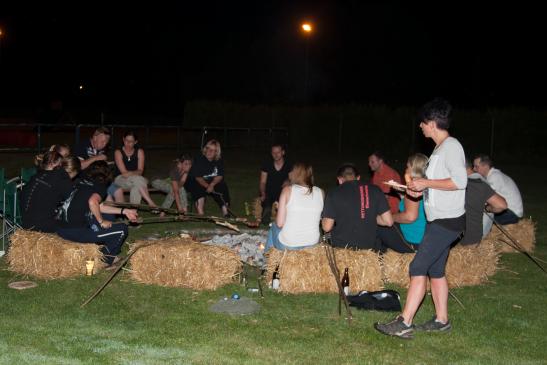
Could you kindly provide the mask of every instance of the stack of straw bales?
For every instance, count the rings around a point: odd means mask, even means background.
[[[498,269],[499,253],[492,241],[482,241],[480,244],[467,246],[458,245],[451,250],[448,259],[446,270],[446,277],[448,281],[449,287],[457,287],[479,285],[488,281],[490,276],[494,275]],[[408,288],[409,284],[409,265],[416,254],[402,254],[390,250],[382,256],[382,265],[385,282]]]
[[[100,247],[94,244],[84,244],[67,241],[54,234],[43,233],[19,229],[11,237],[11,244],[7,257],[7,261],[9,265],[9,270],[24,275],[30,275],[34,277],[47,280],[85,275],[86,271],[86,260],[95,260],[95,271],[103,266],[103,255],[100,250]]]
[[[520,246],[525,252],[532,253],[535,248],[535,223],[530,219],[522,219],[516,224],[504,225],[503,228],[518,242]],[[516,253],[517,251],[504,242],[512,242],[501,231],[498,227],[494,225],[490,233],[486,236],[484,240],[493,242],[500,253]]]
[[[338,287],[327,261],[325,247],[321,245],[312,248],[294,251],[287,251],[271,250],[268,254],[267,278],[271,278],[275,269],[279,265],[280,281],[280,291],[293,294],[306,293],[338,293]],[[383,287],[381,269],[378,254],[368,250],[335,249],[337,265],[342,275],[345,267],[349,267],[350,279],[350,291],[367,290],[379,290]]]
[[[136,241],[131,249],[141,246],[130,259],[131,269],[131,277],[138,282],[170,287],[183,287],[201,290],[212,290],[232,282],[242,269],[242,264],[237,254],[225,247],[207,245],[198,243],[187,237],[172,237],[149,242],[145,241]]]

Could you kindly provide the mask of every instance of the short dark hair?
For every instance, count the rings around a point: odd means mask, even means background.
[[[385,161],[385,157],[383,153],[379,150],[375,150],[372,154],[371,152],[371,156],[375,156],[380,160]]]
[[[422,106],[420,111],[419,116],[421,122],[428,121],[435,121],[438,129],[447,130],[449,129],[451,120],[450,116],[452,109],[452,107],[450,103],[444,99],[440,98],[436,98]]]
[[[183,153],[175,160],[177,163],[180,162],[189,161],[193,161],[193,158],[191,154],[187,153]]]
[[[474,169],[473,168],[473,160],[469,159],[470,158],[466,156],[465,161],[466,168]]]
[[[275,142],[271,144],[271,148],[278,147],[279,147],[283,150],[285,151],[286,149],[284,144],[280,142]]]
[[[100,134],[104,134],[110,136],[111,134],[110,129],[109,129],[105,127],[99,127],[94,131],[93,135],[95,136]]]
[[[85,175],[87,179],[92,180],[90,181],[101,183],[105,185],[109,185],[112,181],[112,172],[106,161],[100,160],[101,161],[96,161],[91,164],[85,171]]]
[[[486,164],[490,167],[493,167],[493,160],[488,155],[484,154],[478,154],[473,158],[476,159],[480,159],[480,162],[484,164]]]
[[[337,177],[350,177],[348,176],[356,177],[360,176],[360,174],[356,166],[352,163],[345,163],[339,167],[337,173]]]

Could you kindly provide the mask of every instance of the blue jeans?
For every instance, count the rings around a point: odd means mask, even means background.
[[[282,251],[285,250],[300,250],[314,246],[287,246],[282,243],[279,239],[279,235],[281,231],[281,227],[280,229],[275,222],[272,222],[268,235],[264,252],[267,252],[271,247],[275,247],[277,249]]]

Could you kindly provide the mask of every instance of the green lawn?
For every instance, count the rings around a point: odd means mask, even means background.
[[[37,280],[38,288],[21,291],[8,289],[7,282],[23,279],[8,271],[5,262],[1,258],[0,285],[1,304],[0,315],[0,364],[167,364],[194,363],[199,364],[284,363],[295,364],[437,364],[441,363],[474,364],[547,364],[547,344],[545,327],[547,296],[547,276],[521,254],[503,255],[501,269],[488,285],[454,290],[454,294],[463,302],[465,309],[450,299],[450,314],[454,330],[447,334],[417,334],[414,340],[408,341],[390,338],[377,333],[372,326],[374,322],[389,319],[392,314],[354,310],[354,320],[351,326],[337,314],[337,297],[333,295],[282,295],[266,290],[264,300],[235,284],[211,292],[149,286],[132,282],[126,273],[119,275],[96,299],[82,310],[79,306],[108,275],[103,273],[95,276],[45,282]],[[536,256],[546,260],[547,199],[541,188],[547,185],[547,173],[518,166],[499,166],[516,180],[524,195],[526,214],[538,222]],[[261,154],[253,153],[241,155],[228,151],[226,155],[227,173],[235,212],[243,213],[243,201],[253,198],[257,190],[258,168]],[[263,308],[257,315],[233,317],[209,312],[208,307],[219,299],[235,292],[253,297]],[[338,163],[349,159],[345,156],[314,164],[318,185],[326,188],[334,184],[333,176]],[[162,233],[186,227],[180,224],[146,225],[130,231],[130,241],[144,237],[153,232]],[[153,152],[148,159],[148,175],[162,173],[172,153]],[[0,166],[6,166],[11,174],[28,159],[28,155],[13,155],[1,154]],[[433,312],[429,296],[418,314],[417,321],[429,319]],[[366,156],[357,161],[364,171]],[[209,212],[218,212],[210,203]],[[404,299],[406,291],[400,290]]]

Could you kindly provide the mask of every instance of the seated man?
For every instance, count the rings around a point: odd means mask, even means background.
[[[501,212],[507,209],[507,204],[505,199],[494,191],[482,178],[480,174],[474,172],[473,167],[470,161],[466,159],[466,168],[468,177],[468,181],[466,189],[465,203],[466,219],[466,227],[463,238],[460,242],[463,245],[467,245],[479,243],[483,237],[488,233],[492,225],[491,217],[486,216],[487,221],[483,221],[485,206],[487,211],[497,213]],[[487,231],[484,230],[485,227],[489,227]]]
[[[520,192],[516,184],[510,177],[493,167],[492,159],[489,156],[481,154],[474,158],[473,165],[473,170],[483,176],[494,191],[506,200],[508,208],[502,212],[494,214],[494,220],[498,223],[504,225],[517,223],[519,219],[523,217],[523,204]]]
[[[392,189],[389,185],[383,183],[392,180],[400,184],[402,183],[400,175],[395,170],[385,163],[382,152],[376,151],[370,155],[368,159],[370,168],[373,173],[371,183],[379,187],[381,191],[385,194],[389,204],[390,210],[393,213],[397,213],[399,209],[399,196],[397,192]]]
[[[376,186],[360,182],[360,176],[355,166],[351,164],[344,164],[338,169],[337,177],[339,185],[327,194],[323,212],[322,227],[325,232],[331,232],[332,242],[335,247],[348,247],[362,249],[379,249],[376,242],[377,226],[393,226],[393,219],[386,198],[380,189]]]
[[[107,128],[101,127],[96,129],[90,139],[80,142],[74,149],[74,155],[80,159],[81,163],[81,169],[84,170],[95,161],[106,161],[107,159],[105,152],[106,147],[110,140],[110,132]]]
[[[259,184],[260,198],[263,210],[261,222],[268,225],[270,222],[272,211],[272,206],[274,203],[279,201],[279,199],[283,185],[288,182],[288,175],[292,168],[292,164],[285,159],[285,148],[280,144],[272,144],[271,151],[272,160],[268,160],[262,165]]]

